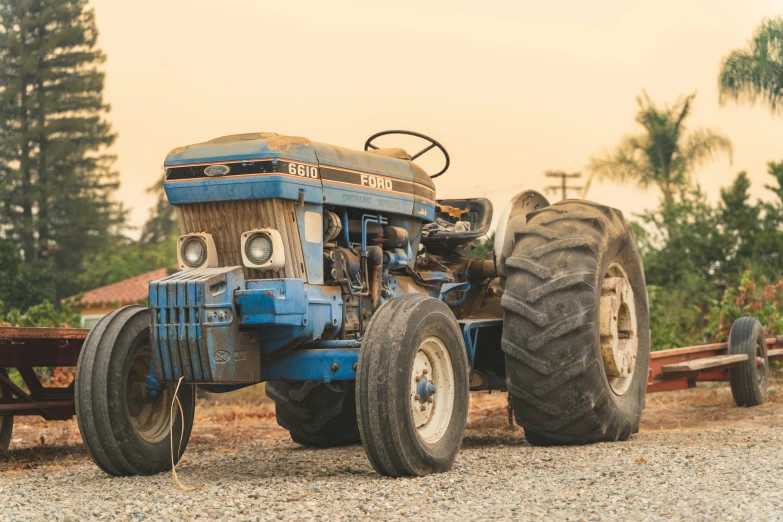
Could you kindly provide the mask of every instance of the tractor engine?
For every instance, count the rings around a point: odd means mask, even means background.
[[[362,152],[269,132],[229,136],[172,150],[165,160],[165,191],[170,202],[175,206],[182,234],[178,242],[179,273],[150,285],[150,305],[153,311],[153,358],[156,374],[168,382],[184,376],[189,382],[216,383],[260,382],[270,376],[263,374],[264,362],[303,345],[333,341],[360,340],[374,312],[388,299],[415,292],[442,299],[460,315],[461,310],[481,307],[488,280],[495,275],[493,262],[463,257],[473,240],[487,233],[492,213],[490,201],[479,199],[436,202],[433,180],[401,149],[378,149]],[[494,302],[493,311],[500,314],[499,302]]]

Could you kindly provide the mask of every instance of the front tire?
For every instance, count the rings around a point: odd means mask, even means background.
[[[568,200],[529,214],[527,223],[516,233],[516,243],[505,265],[507,276],[502,304],[505,311],[502,346],[506,356],[507,383],[517,421],[524,429],[529,442],[536,445],[573,444],[625,440],[638,431],[644,406],[649,359],[650,337],[647,297],[642,263],[632,233],[618,210],[584,201]]]
[[[358,423],[365,452],[377,473],[394,477],[415,476],[448,471],[453,465],[460,448],[467,420],[468,400],[468,364],[461,332],[452,311],[438,299],[412,294],[390,300],[382,305],[372,317],[361,345],[357,374],[356,394]]]
[[[360,439],[356,413],[355,388],[353,382],[346,389],[337,389],[319,381],[283,381],[266,383],[266,394],[275,402],[276,418],[279,425],[289,431],[292,440],[298,444],[312,447],[327,448],[359,443]]]
[[[126,306],[106,316],[90,331],[79,357],[75,381],[75,402],[78,425],[85,444],[94,462],[105,472],[115,476],[150,475],[171,469],[172,461],[169,433],[174,385],[169,382],[155,400],[149,399],[146,390],[146,378],[149,374],[151,353],[150,340],[151,312],[144,306]],[[195,405],[195,387],[184,383],[177,392],[185,417],[174,407],[173,437],[174,459],[175,464],[184,452],[192,429]]]

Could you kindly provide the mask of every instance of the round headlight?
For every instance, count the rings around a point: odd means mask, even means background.
[[[260,265],[266,263],[272,257],[272,242],[269,236],[265,234],[256,234],[249,238],[246,243],[246,255],[252,262]]]
[[[203,265],[207,257],[207,248],[205,242],[200,238],[193,237],[185,241],[182,247],[182,259],[184,260],[185,264],[192,268]]]

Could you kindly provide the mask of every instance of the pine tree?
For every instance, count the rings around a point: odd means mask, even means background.
[[[160,244],[174,236],[178,236],[180,233],[179,227],[174,206],[169,203],[164,192],[164,177],[161,177],[157,182],[146,190],[147,193],[156,197],[156,201],[154,206],[150,208],[150,214],[142,229],[141,242],[147,244]]]
[[[25,264],[54,272],[56,298],[64,297],[80,290],[75,282],[86,256],[105,248],[124,221],[124,210],[111,198],[118,185],[118,174],[111,169],[115,158],[106,151],[116,137],[105,117],[110,108],[103,100],[104,74],[99,67],[106,57],[97,46],[98,34],[93,10],[88,8],[86,0],[0,0],[0,200],[4,202],[0,214],[0,236],[19,245]]]

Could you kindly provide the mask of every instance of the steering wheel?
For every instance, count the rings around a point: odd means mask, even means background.
[[[425,135],[416,132],[403,130],[389,130],[377,133],[369,137],[365,142],[364,149],[366,151],[370,149],[376,149],[380,148],[372,143],[376,138],[386,135],[398,134],[405,135],[409,135],[421,138],[429,142],[430,144],[415,154],[411,156],[411,161],[412,161],[430,151],[431,149],[436,148],[441,151],[445,158],[445,165],[438,173],[429,176],[434,179],[443,174],[449,168],[450,162],[450,158],[445,148],[437,141]]]

